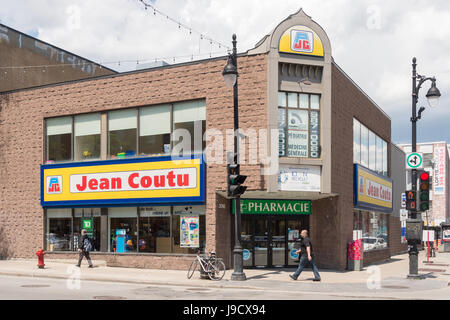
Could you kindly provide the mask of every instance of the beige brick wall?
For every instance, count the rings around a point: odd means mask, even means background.
[[[33,257],[36,250],[43,245],[43,210],[40,204],[40,166],[44,160],[44,118],[125,108],[195,99],[205,98],[207,107],[206,123],[207,129],[214,128],[224,131],[233,128],[233,90],[225,87],[222,72],[226,59],[214,59],[196,63],[150,70],[134,73],[41,88],[0,95],[0,197],[0,221],[14,257]],[[239,114],[241,127],[258,129],[266,127],[266,92],[266,55],[238,57],[239,75]],[[226,190],[226,168],[225,155],[223,165],[207,164],[206,198],[207,214],[206,224],[207,250],[215,250],[217,242],[225,240],[227,236],[217,237],[216,190]],[[261,189],[263,182],[261,178],[259,165],[243,165],[241,171],[250,177],[245,183],[251,189]],[[229,224],[227,216],[218,219]],[[230,226],[219,226],[225,228]]]

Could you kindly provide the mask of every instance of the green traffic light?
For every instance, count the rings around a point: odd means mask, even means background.
[[[424,193],[426,192],[420,194],[420,200],[423,201],[427,201],[429,200],[429,196],[428,193]]]
[[[420,206],[421,211],[426,211],[430,208],[429,207],[428,203],[421,203]]]

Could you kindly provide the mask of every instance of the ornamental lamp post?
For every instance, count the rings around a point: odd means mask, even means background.
[[[417,139],[416,125],[417,121],[421,119],[421,115],[425,108],[421,107],[418,112],[418,114],[416,114],[419,91],[421,88],[424,82],[429,80],[432,82],[431,86],[426,95],[428,103],[431,108],[437,107],[441,95],[436,86],[436,81],[435,77],[427,77],[417,74],[416,67],[416,58],[414,57],[412,61],[413,72],[412,73],[412,116],[410,120],[412,124],[412,152],[416,152],[416,137]],[[418,273],[418,255],[417,244],[421,240],[416,238],[417,239],[408,239],[409,267],[409,271],[408,278],[417,279],[423,278]],[[407,230],[409,225],[410,226],[422,224],[421,219],[417,219],[417,204],[414,209],[410,211],[409,219],[407,221]],[[417,191],[417,170],[412,168],[411,173],[412,190],[416,195]]]
[[[233,252],[234,254],[234,270],[231,277],[231,280],[243,281],[246,280],[246,276],[243,270],[243,250],[241,244],[241,219],[240,196],[245,191],[246,187],[239,184],[245,181],[246,176],[241,176],[239,166],[239,140],[237,134],[239,129],[238,110],[238,87],[237,80],[238,76],[237,67],[237,61],[236,36],[234,33],[232,37],[233,50],[229,57],[222,73],[226,86],[230,88],[233,87],[234,124],[234,146],[233,163],[228,165],[229,171],[227,179],[229,184],[228,194],[235,198],[235,243]]]

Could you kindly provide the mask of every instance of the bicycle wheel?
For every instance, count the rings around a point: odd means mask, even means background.
[[[225,273],[225,268],[226,270],[225,264],[220,260],[212,260],[208,265],[208,274],[211,280],[215,280],[217,281],[222,279]]]
[[[198,261],[196,258],[191,264],[189,269],[188,271],[187,278],[190,279],[193,275],[196,269],[197,269]]]

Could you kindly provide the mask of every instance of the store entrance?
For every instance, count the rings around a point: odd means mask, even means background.
[[[290,216],[248,215],[242,215],[241,239],[244,252],[244,267],[250,268],[255,267],[278,267],[295,266],[298,262],[298,257],[291,252],[295,242],[300,236],[301,230],[305,229],[309,230],[309,216],[304,215],[294,217]]]

